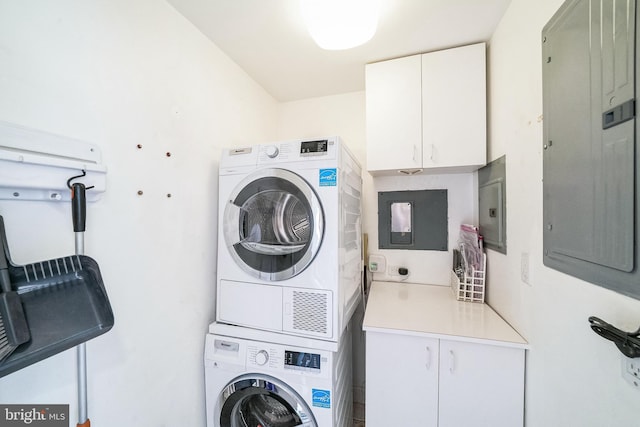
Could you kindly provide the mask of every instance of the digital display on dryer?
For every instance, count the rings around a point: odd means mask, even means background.
[[[300,151],[301,154],[311,154],[326,153],[328,150],[328,140],[318,140],[314,141],[302,141]]]
[[[285,366],[297,368],[304,368],[311,369],[320,370],[321,364],[320,359],[320,355],[312,353],[289,351],[285,351]]]

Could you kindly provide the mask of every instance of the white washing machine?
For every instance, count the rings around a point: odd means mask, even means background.
[[[352,413],[351,370],[351,333],[344,333],[336,351],[305,346],[317,340],[274,334],[285,338],[287,343],[259,341],[236,337],[248,328],[222,325],[224,333],[210,333],[206,336],[205,351],[205,370],[207,427],[342,427],[351,425]],[[323,342],[316,342],[319,348],[323,348]],[[292,340],[298,339],[300,345],[293,344]],[[209,330],[217,330],[215,324]]]
[[[295,335],[338,341],[360,299],[361,267],[361,167],[337,136],[305,141],[297,140],[224,151],[220,165],[219,188],[220,195],[219,214],[217,303],[216,320],[225,323]]]

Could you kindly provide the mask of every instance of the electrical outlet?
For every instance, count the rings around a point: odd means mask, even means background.
[[[640,391],[640,358],[629,358],[623,355],[622,356],[622,376],[626,381]]]
[[[521,255],[521,280],[525,283],[529,285],[531,285],[532,284],[531,279],[530,260],[529,253],[527,252],[522,252]]]
[[[408,276],[408,270],[407,268],[400,265],[389,265],[387,270],[387,274],[390,276],[402,277],[406,277]],[[400,274],[400,270],[406,270],[407,274]]]
[[[399,276],[398,269],[401,267],[398,265],[389,265],[387,270],[387,274],[390,276]]]

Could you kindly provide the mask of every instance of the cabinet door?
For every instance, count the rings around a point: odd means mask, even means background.
[[[481,426],[492,427],[511,427],[523,425],[524,409],[524,350],[489,345],[441,340],[440,344],[439,427]]]
[[[437,426],[438,414],[438,340],[383,333],[366,332],[366,427],[414,426],[426,427]]]
[[[367,142],[367,170],[372,171],[384,171],[422,168],[421,79],[421,59],[420,54],[408,57],[366,65],[366,104]]]
[[[475,170],[486,164],[486,64],[485,43],[472,45],[430,53],[422,55],[422,101],[423,143],[423,168],[456,168],[461,172]]]

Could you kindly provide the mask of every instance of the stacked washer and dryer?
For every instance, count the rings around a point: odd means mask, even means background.
[[[362,253],[361,248],[361,166],[338,137],[290,141],[223,151],[220,164],[219,187],[218,267],[216,321],[210,325],[205,344],[205,367],[207,427],[284,427],[295,426],[318,427],[342,427],[350,425],[352,416],[351,373],[351,334],[348,327],[352,314],[361,300]]]

